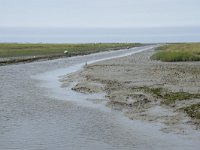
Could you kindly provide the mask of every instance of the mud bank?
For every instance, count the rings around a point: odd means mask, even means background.
[[[76,83],[72,89],[78,92],[85,93],[85,94],[106,92],[106,97],[107,101],[106,104],[108,107],[122,111],[128,118],[135,120],[140,120],[156,124],[161,124],[164,126],[160,129],[165,133],[173,132],[182,134],[186,134],[191,129],[197,129],[199,126],[199,119],[193,119],[181,109],[189,106],[200,103],[200,99],[198,97],[200,90],[200,62],[189,62],[169,63],[151,60],[150,58],[154,52],[154,50],[149,50],[144,52],[139,53],[126,57],[103,61],[96,63],[85,65],[84,70],[72,74],[62,78],[63,86],[67,86],[72,83]],[[172,95],[175,93],[189,93],[198,96],[185,99],[187,100],[182,99],[168,103],[162,99],[167,95]]]

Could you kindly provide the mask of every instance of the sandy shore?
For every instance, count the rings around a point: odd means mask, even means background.
[[[186,92],[195,94],[200,92],[200,62],[182,62],[174,63],[155,61],[151,60],[150,57],[154,52],[154,50],[151,50],[121,58],[114,59],[86,65],[82,71],[74,73],[62,78],[63,86],[68,86],[73,83],[73,90],[87,94],[92,93],[97,93],[106,92],[106,104],[108,107],[122,111],[125,115],[131,119],[141,120],[153,123],[161,123],[163,126],[161,130],[168,133],[168,132],[185,133],[187,129],[197,129],[198,120],[191,119],[187,114],[180,110],[180,108],[199,103],[200,99],[182,100],[169,105],[162,104],[162,100],[151,93],[146,91],[147,88],[161,88],[171,92]]]

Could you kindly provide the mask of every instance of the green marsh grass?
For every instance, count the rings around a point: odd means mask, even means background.
[[[67,54],[72,55],[77,55],[88,54],[88,53],[104,51],[111,49],[120,49],[133,47],[138,46],[142,45],[141,44],[133,43],[111,43],[105,44],[107,43],[91,44],[18,44],[12,43],[6,44],[8,43],[4,43],[0,44],[0,56],[1,58],[6,57],[11,57],[28,56],[32,56],[51,55],[64,55],[64,51],[68,51],[69,53]]]
[[[1,43],[0,46],[0,67],[1,65],[5,65],[23,62],[30,62],[39,60],[44,59],[44,60],[53,59],[61,57],[67,57],[79,55],[84,55],[92,53],[106,51],[110,50],[114,50],[130,48],[140,46],[142,46],[142,44],[136,43],[107,43],[87,44],[26,44],[6,43]],[[64,50],[65,51],[69,52],[66,54],[64,54]],[[1,59],[1,58],[5,58],[6,59]]]
[[[166,62],[171,62],[188,61],[200,61],[200,43],[183,43],[181,44],[172,44],[159,47],[156,50],[156,52],[151,58],[155,60],[160,60]]]

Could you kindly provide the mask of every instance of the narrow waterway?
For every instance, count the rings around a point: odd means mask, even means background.
[[[70,88],[61,88],[61,84],[59,81],[60,76],[74,72],[80,69],[86,62],[89,63],[129,55],[133,53],[153,48],[151,45],[144,47],[136,48],[111,52],[106,52],[82,56],[41,62],[4,66],[0,67],[0,149],[5,150],[56,150],[102,150],[107,149],[112,150],[154,149],[159,149],[190,150],[199,148],[200,140],[199,132],[195,132],[191,131],[191,134],[185,135],[171,134],[166,134],[159,131],[159,125],[153,125],[138,121],[132,121],[126,118],[119,112],[113,111],[101,104],[97,104],[86,100],[89,96],[72,91]],[[100,97],[104,95],[90,95]]]

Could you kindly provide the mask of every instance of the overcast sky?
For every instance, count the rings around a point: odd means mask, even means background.
[[[150,27],[183,26],[200,26],[200,0],[0,0],[0,26],[4,27],[8,27],[12,26],[17,27],[109,27]]]

